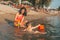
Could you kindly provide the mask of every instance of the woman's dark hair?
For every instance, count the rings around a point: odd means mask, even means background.
[[[19,14],[21,14],[21,12],[24,8],[25,12],[22,14],[25,16],[27,16],[27,11],[25,7],[22,7],[21,9],[20,7]]]

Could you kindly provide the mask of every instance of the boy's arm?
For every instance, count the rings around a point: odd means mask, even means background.
[[[34,29],[38,27],[39,25],[40,27],[40,24],[34,27],[31,28]]]
[[[24,19],[24,16],[21,22],[22,24],[24,20]]]

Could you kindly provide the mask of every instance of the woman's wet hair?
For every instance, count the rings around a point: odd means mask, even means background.
[[[20,15],[23,9],[26,11],[22,14],[25,16],[27,16],[27,11],[25,7],[21,7],[23,8],[20,8],[19,13]]]

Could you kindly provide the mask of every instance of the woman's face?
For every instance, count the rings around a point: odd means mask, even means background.
[[[21,12],[23,15],[25,11],[23,8]]]

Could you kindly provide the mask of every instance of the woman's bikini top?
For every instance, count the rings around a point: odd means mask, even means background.
[[[19,21],[21,21],[23,19],[23,15],[19,15],[21,16],[17,16],[16,20]]]

